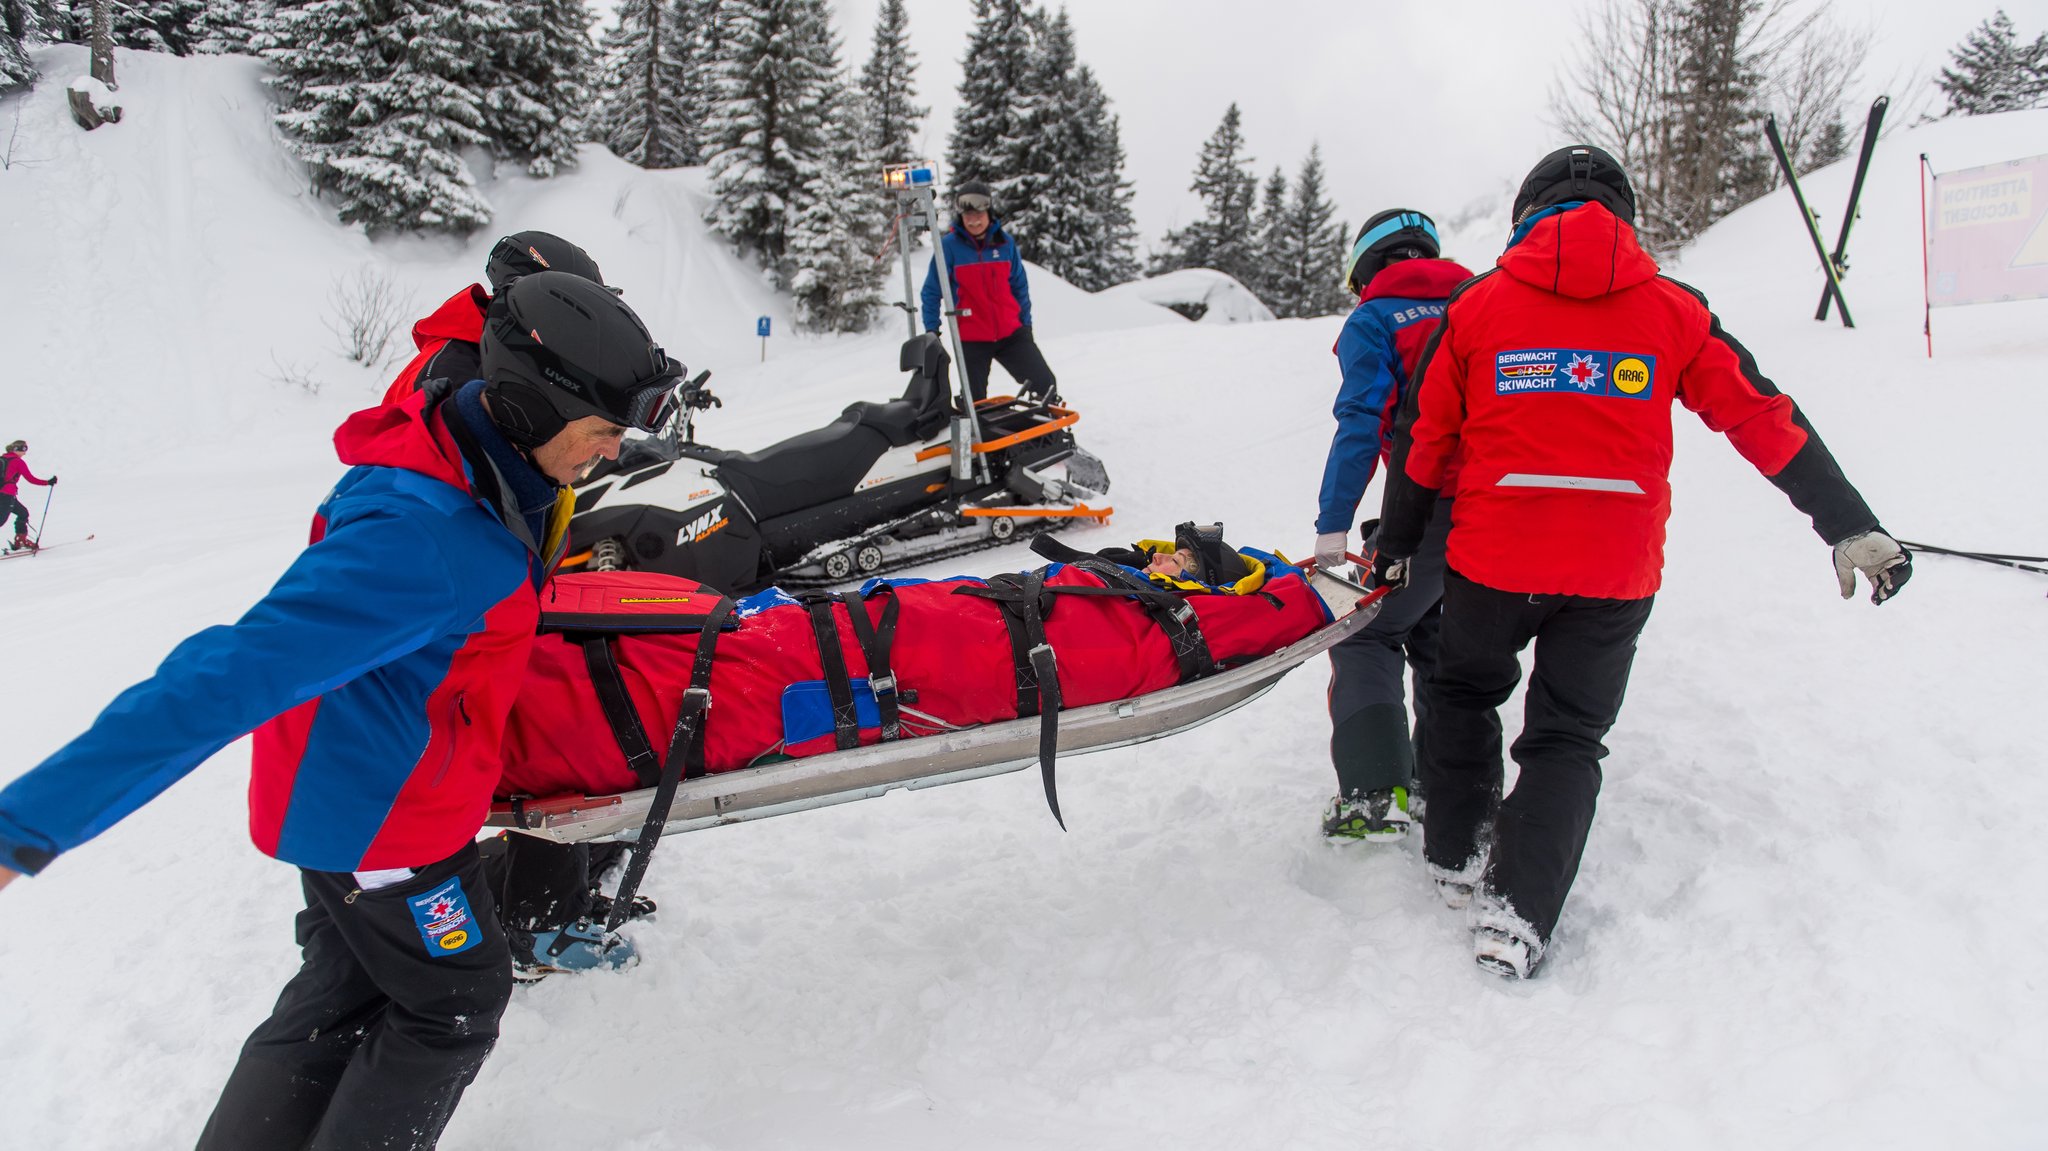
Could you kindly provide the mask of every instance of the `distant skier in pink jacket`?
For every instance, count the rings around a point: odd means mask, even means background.
[[[16,440],[9,444],[5,453],[0,455],[0,524],[11,514],[15,522],[15,533],[10,546],[11,550],[35,547],[29,536],[29,515],[27,507],[17,498],[19,481],[24,479],[36,485],[49,486],[57,483],[57,477],[53,476],[46,480],[37,477],[30,471],[23,458],[27,450],[26,440]]]

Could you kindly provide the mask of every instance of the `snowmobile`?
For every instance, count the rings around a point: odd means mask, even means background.
[[[687,578],[736,594],[776,582],[785,586],[827,585],[1002,544],[1088,519],[1102,522],[1114,509],[1092,506],[1110,485],[1103,462],[1076,444],[1071,429],[1080,416],[1055,398],[995,397],[970,405],[949,386],[950,358],[937,335],[921,334],[902,344],[899,367],[911,375],[900,399],[852,404],[833,422],[753,452],[724,451],[695,442],[694,417],[722,402],[704,386],[708,371],[683,384],[674,418],[661,433],[628,441],[615,461],[603,461],[577,485],[569,570],[645,570]]]

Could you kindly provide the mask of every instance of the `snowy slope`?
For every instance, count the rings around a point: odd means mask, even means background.
[[[1729,447],[1682,413],[1668,579],[1639,656],[1586,863],[1542,977],[1511,987],[1473,970],[1461,920],[1427,892],[1416,848],[1332,850],[1314,832],[1329,780],[1317,669],[1196,734],[1063,765],[1064,836],[1045,814],[1032,773],[675,838],[649,878],[663,912],[635,932],[646,961],[622,975],[554,980],[516,995],[501,1046],[455,1117],[444,1147],[791,1148],[1125,1148],[2041,1146],[2048,1128],[2035,1096],[2048,1071],[2035,943],[2048,927],[2031,885],[2048,861],[2039,833],[2048,610],[2038,578],[1929,557],[1896,604],[1840,603],[1823,545]],[[381,381],[328,355],[316,306],[331,276],[371,259],[435,302],[479,267],[487,240],[370,242],[330,225],[269,141],[250,64],[122,56],[130,121],[85,137],[64,125],[55,83],[27,98],[22,121],[47,163],[0,173],[0,318],[12,356],[0,395],[0,436],[34,439],[36,465],[67,473],[50,538],[97,531],[98,541],[0,567],[10,638],[0,779],[29,768],[196,627],[234,618],[289,560],[335,467],[324,444],[333,421]],[[247,752],[238,744],[102,838],[0,898],[0,1144],[134,1149],[190,1145],[241,1042],[294,966],[295,876],[249,848],[241,826]],[[1935,361],[1920,354],[1913,165],[1923,149],[1945,168],[2038,152],[2048,112],[1901,132],[1880,149],[1846,287],[1862,328],[1811,322],[1820,277],[1783,193],[1738,213],[1703,239],[1681,269],[1812,417],[1893,531],[1994,550],[2041,553],[2047,303],[1939,313]],[[1115,479],[1115,524],[1071,538],[1098,546],[1197,517],[1225,519],[1234,539],[1303,550],[1329,433],[1337,320],[1192,325],[1148,304],[1117,312],[1039,276],[1041,342]],[[593,151],[575,178],[492,187],[503,225],[555,227],[587,243],[680,357],[720,372],[708,440],[743,448],[823,422],[847,400],[889,389],[900,325],[853,340],[778,339],[761,365],[750,319],[780,306],[696,224],[694,174],[638,174]],[[273,346],[318,363],[330,386],[311,399],[261,379]],[[1848,177],[1832,169],[1811,182],[1823,211],[1839,204]],[[980,572],[1029,562],[1015,549],[976,558]]]
[[[1268,321],[1274,318],[1272,311],[1238,280],[1226,273],[1206,268],[1187,268],[1115,286],[1103,292],[1104,296],[1129,296],[1165,307],[1200,307],[1199,323],[1239,323]]]

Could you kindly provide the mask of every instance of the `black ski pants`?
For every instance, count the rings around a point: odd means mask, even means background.
[[[27,506],[14,495],[0,494],[0,523],[4,523],[10,515],[14,520],[14,535],[19,536],[29,535],[30,526],[30,514]]]
[[[1451,500],[1438,501],[1428,529],[1412,562],[1409,585],[1384,597],[1379,611],[1365,628],[1331,649],[1332,676],[1326,699],[1332,723],[1331,754],[1341,795],[1359,794],[1396,787],[1414,787],[1419,759],[1427,753],[1421,718],[1429,711],[1429,679],[1435,668],[1440,599],[1446,567],[1445,546],[1450,526]],[[1409,666],[1415,670],[1416,728],[1412,736],[1407,705]],[[1376,541],[1366,540],[1368,553]]]
[[[997,341],[962,341],[961,346],[965,369],[974,401],[986,399],[991,361],[998,363],[1026,390],[1042,396],[1055,394],[1056,379],[1035,342],[1031,328],[1026,326]]]
[[[433,1148],[466,1087],[473,1080],[495,1042],[511,988],[510,954],[474,844],[395,886],[363,892],[351,873],[301,872],[307,906],[296,922],[304,964],[282,993],[270,1017],[253,1031],[197,1145],[203,1151],[422,1149]]]
[[[1427,725],[1425,856],[1433,866],[1460,870],[1492,840],[1483,884],[1548,941],[1575,876],[1595,810],[1606,746],[1601,742],[1619,714],[1637,641],[1654,601],[1519,594],[1488,588],[1450,571],[1445,578],[1438,655]],[[1535,648],[1522,732],[1510,750],[1522,771],[1512,792],[1503,799],[1502,727],[1496,709],[1510,697],[1522,674],[1517,654],[1533,640]]]

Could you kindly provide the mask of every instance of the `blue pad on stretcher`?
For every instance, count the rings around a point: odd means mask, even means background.
[[[781,697],[783,739],[786,748],[821,738],[830,739],[835,736],[832,702],[827,682],[823,680],[795,682],[784,688]],[[864,679],[854,679],[850,683],[857,723],[863,731],[879,731],[881,724],[880,714],[872,689]]]

